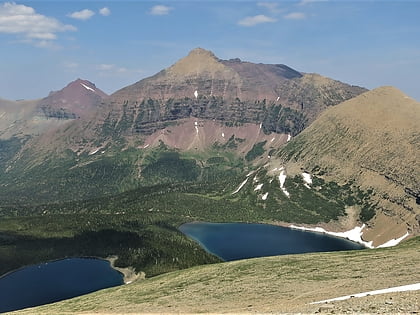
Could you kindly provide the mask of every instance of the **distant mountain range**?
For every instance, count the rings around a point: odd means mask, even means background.
[[[420,189],[417,176],[419,172],[419,104],[394,88],[388,87],[370,91],[315,74],[299,72],[285,65],[257,64],[236,59],[222,60],[209,51],[197,48],[173,65],[150,77],[123,88],[108,96],[91,82],[79,79],[40,100],[26,101],[0,101],[0,201],[11,206],[16,200],[25,204],[83,199],[113,194],[139,187],[163,183],[216,181],[211,175],[213,164],[221,163],[224,174],[237,174],[268,165],[285,166],[284,174],[296,175],[304,171],[328,181],[356,187],[368,196],[373,212],[361,219],[359,207],[352,226],[362,221],[367,221],[372,232],[365,235],[369,239],[389,239],[407,231],[418,235],[420,215],[419,205]],[[175,172],[173,165],[179,165],[178,155],[193,162],[192,173],[187,176]],[[168,162],[168,156],[162,157],[163,152],[176,152],[176,162]]]

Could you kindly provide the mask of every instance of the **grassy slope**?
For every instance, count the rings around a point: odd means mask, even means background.
[[[405,242],[397,247],[387,249],[280,256],[254,259],[196,267],[186,270],[173,272],[119,287],[103,290],[92,294],[61,302],[32,309],[21,311],[22,314],[54,314],[96,312],[104,313],[197,312],[316,312],[320,305],[307,305],[311,302],[362,292],[420,282],[420,237]],[[409,293],[409,299],[415,303],[410,306],[418,304],[419,293]]]
[[[370,223],[370,231],[363,235],[369,240],[375,239],[374,246],[389,239],[404,234],[408,228],[410,233],[418,235],[420,231],[420,226],[417,218],[420,214],[419,198],[420,184],[418,177],[420,173],[420,147],[420,103],[406,96],[394,87],[381,87],[335,106],[322,113],[316,121],[280,150],[281,157],[287,161],[286,168],[290,176],[290,170],[302,168],[312,173],[320,169],[324,174],[324,179],[340,183],[352,182],[363,191],[371,191],[370,201],[375,207],[375,216]]]

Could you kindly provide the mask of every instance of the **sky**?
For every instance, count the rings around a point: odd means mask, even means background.
[[[0,1],[0,98],[13,100],[42,98],[48,95],[50,91],[59,90],[77,78],[89,80],[105,92],[110,94],[170,66],[197,47],[210,50],[221,59],[239,58],[244,61],[259,63],[284,64],[302,72],[317,73],[340,81],[370,89],[385,85],[395,86],[408,95],[420,101],[420,0],[343,1],[338,0],[252,1],[229,0],[150,1],[146,0],[82,1],[46,1],[34,0],[10,2]]]

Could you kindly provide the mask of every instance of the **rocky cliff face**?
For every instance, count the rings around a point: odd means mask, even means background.
[[[191,51],[189,55],[168,68],[149,78],[145,79],[112,94],[113,110],[117,112],[129,108],[132,113],[133,129],[139,132],[152,132],[160,128],[162,122],[191,117],[220,120],[232,123],[263,123],[266,131],[298,133],[326,108],[358,95],[367,89],[348,85],[316,74],[304,74],[283,65],[256,64],[235,59],[231,60],[220,60],[212,53],[200,48]],[[274,123],[282,120],[288,123],[281,125]],[[115,112],[115,116],[122,115]],[[270,116],[270,112],[276,114]]]

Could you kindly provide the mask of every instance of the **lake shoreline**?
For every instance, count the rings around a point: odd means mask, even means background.
[[[145,274],[143,272],[137,273],[133,267],[127,267],[123,268],[115,266],[115,262],[118,258],[118,256],[110,256],[104,259],[108,261],[109,261],[112,268],[119,272],[123,275],[123,278],[124,284],[129,284],[139,279],[139,278],[143,279],[145,278]]]
[[[312,252],[346,251],[349,250],[361,250],[367,248],[361,244],[345,238],[329,235],[325,233],[315,233],[312,231],[300,231],[301,229],[294,227],[285,227],[277,225],[264,223],[245,223],[241,222],[227,223],[196,222],[182,224],[178,229],[185,235],[199,244],[203,249],[225,261],[229,261],[259,257],[295,254],[300,254]]]

